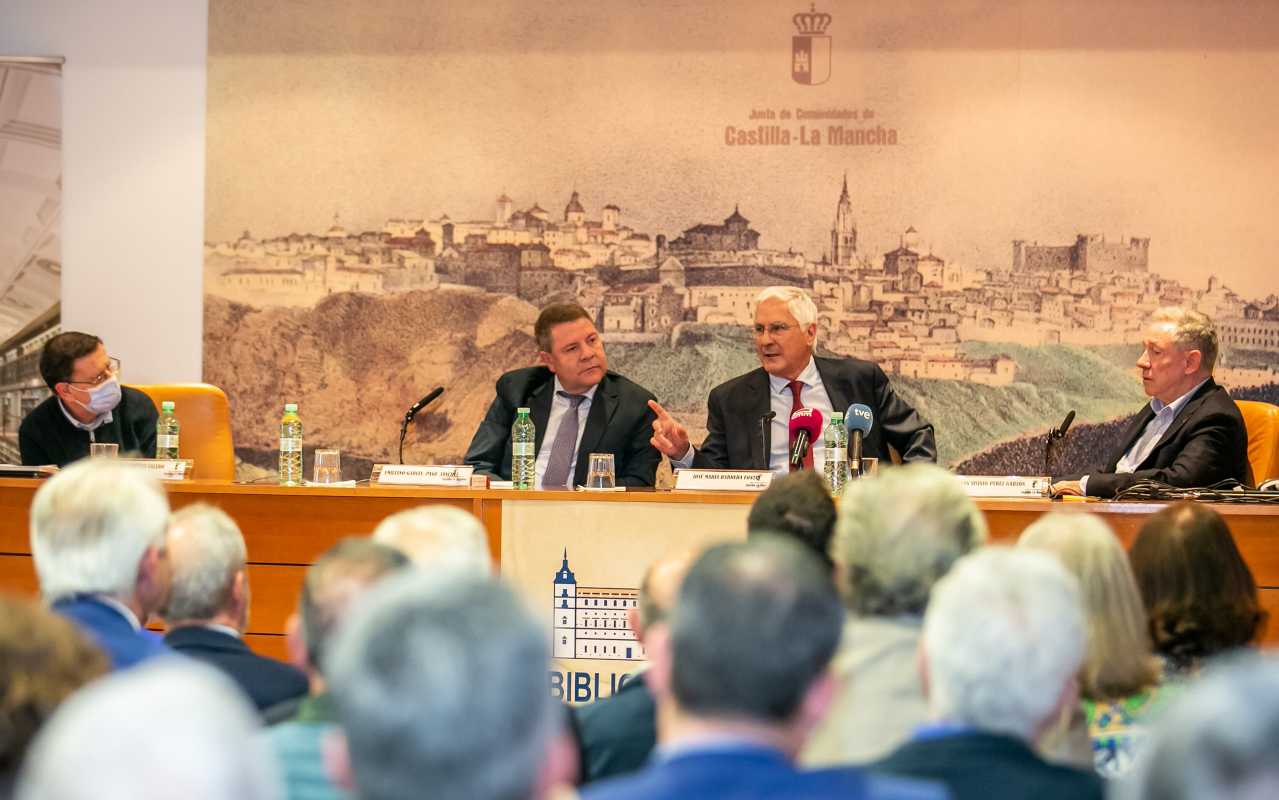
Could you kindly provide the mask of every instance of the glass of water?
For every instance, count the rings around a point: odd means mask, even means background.
[[[314,454],[313,477],[312,484],[330,484],[340,482],[342,478],[341,474],[340,453],[339,449],[317,449]]]
[[[106,443],[92,442],[90,445],[90,457],[97,457],[114,458],[118,457],[119,445],[116,443]]]
[[[611,489],[615,487],[614,457],[612,453],[592,453],[589,457],[589,469],[586,486],[592,489]]]

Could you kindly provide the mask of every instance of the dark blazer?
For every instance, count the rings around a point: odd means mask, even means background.
[[[656,706],[654,697],[641,674],[630,679],[612,696],[586,705],[575,707],[572,712],[576,718],[581,754],[582,783],[587,783],[638,770],[646,763],[656,744]]]
[[[309,689],[309,682],[305,674],[291,665],[256,654],[240,639],[223,632],[199,626],[183,626],[169,632],[164,640],[173,650],[211,665],[233,679],[249,697],[260,712],[279,703],[306,695]]]
[[[861,769],[847,768],[799,771],[779,752],[759,747],[742,746],[735,748],[719,748],[678,753],[669,757],[657,757],[649,767],[637,773],[586,786],[580,795],[585,800],[683,800],[690,798],[715,798],[719,800],[746,800],[750,798],[800,800],[871,800],[945,800],[945,789],[932,784],[871,774]]]
[[[650,444],[655,413],[647,406],[648,399],[655,399],[652,393],[624,377],[610,371],[602,379],[593,398],[579,445],[573,485],[584,485],[589,467],[589,453],[614,453],[617,486],[653,486],[661,455]],[[496,396],[475,433],[463,461],[478,473],[492,475],[508,481],[511,475],[510,429],[518,407],[528,407],[536,430],[536,449],[540,453],[554,395],[554,374],[543,365],[515,370],[501,375],[496,384]]]
[[[24,465],[43,465],[54,464],[61,467],[87,456],[89,452],[89,433],[72,425],[63,413],[56,396],[51,396],[32,409],[20,423],[18,436],[21,459]],[[148,458],[155,457],[157,410],[149,396],[131,387],[121,386],[122,399],[113,412],[113,420],[94,431],[95,441],[119,444],[121,457],[132,452]]]
[[[1238,408],[1227,392],[1210,378],[1192,397],[1165,432],[1149,455],[1133,473],[1115,474],[1115,468],[1125,452],[1132,446],[1155,415],[1149,403],[1131,420],[1116,449],[1107,460],[1103,469],[1089,475],[1087,485],[1088,496],[1111,497],[1141,480],[1152,480],[1178,487],[1205,487],[1226,479],[1233,479],[1251,486],[1253,481],[1249,460],[1246,429]]]
[[[135,630],[130,621],[115,608],[91,595],[78,595],[54,601],[52,610],[73,621],[108,655],[115,670],[125,669],[148,659],[172,653],[161,641],[159,635],[146,629]]]
[[[1041,758],[1024,743],[1011,737],[977,732],[967,732],[910,741],[870,767],[874,771],[940,782],[948,788],[954,800],[1103,800],[1104,784],[1095,773],[1050,763]]]
[[[817,369],[833,409],[842,412],[851,404],[860,402],[870,407],[875,416],[871,431],[863,438],[863,455],[878,457],[887,464],[890,444],[905,461],[936,461],[937,455],[933,426],[922,419],[912,407],[896,395],[883,370],[876,364],[858,359],[814,357]],[[767,469],[770,443],[761,436],[759,420],[771,410],[768,374],[762,367],[718,385],[710,394],[708,402],[707,437],[695,455],[694,466],[706,468]]]

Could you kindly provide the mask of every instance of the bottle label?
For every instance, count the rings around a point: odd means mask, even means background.
[[[528,457],[535,456],[535,443],[529,442],[514,442],[512,445],[512,455],[517,458],[522,457]]]
[[[280,444],[279,448],[281,452],[298,452],[302,450],[302,441],[300,437],[280,437]]]
[[[176,449],[179,447],[179,435],[175,434],[157,434],[157,448],[161,450]]]

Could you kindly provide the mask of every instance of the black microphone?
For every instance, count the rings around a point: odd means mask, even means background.
[[[1062,422],[1061,426],[1050,430],[1045,440],[1044,459],[1044,472],[1053,477],[1056,445],[1063,439],[1074,420],[1076,414],[1075,410],[1070,410]]]
[[[854,402],[847,410],[844,420],[849,435],[848,452],[848,464],[854,475],[858,476],[862,475],[862,447],[863,437],[869,434],[873,425],[873,413],[867,405]]]
[[[767,469],[770,461],[770,435],[769,437],[771,423],[776,417],[776,411],[771,410],[759,419],[759,425],[761,440],[762,451],[764,462],[764,468]]]
[[[1052,439],[1059,439],[1063,438],[1073,422],[1076,414],[1074,410],[1069,411],[1060,427],[1053,430],[1049,434]]]
[[[411,421],[416,415],[420,411],[441,395],[444,391],[444,386],[438,386],[420,400],[410,407],[405,417],[406,421]]]

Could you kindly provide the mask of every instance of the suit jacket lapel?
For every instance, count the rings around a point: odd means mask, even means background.
[[[771,409],[770,385],[767,372],[760,368],[751,374],[746,386],[748,392],[743,399],[746,405],[744,409],[749,427],[748,438],[752,469],[768,469],[769,450],[771,449],[771,424],[764,427],[763,441],[761,441],[759,420],[768,414]]]
[[[549,419],[554,390],[554,378],[553,373],[549,379],[534,389],[529,396],[530,417],[535,427],[535,453],[540,453],[545,432]]]
[[[1148,423],[1155,417],[1154,412],[1148,402],[1125,431],[1123,443],[1113,455],[1106,467],[1106,471],[1113,472],[1119,462],[1138,439]]]
[[[1208,396],[1210,392],[1216,388],[1215,382],[1210,378],[1188,402],[1180,411],[1152,449],[1147,461],[1162,447],[1167,443],[1173,441],[1180,430],[1195,413]]]
[[[848,382],[831,371],[825,359],[814,357],[815,363],[833,411],[842,413],[850,406],[851,387]]]
[[[584,484],[589,466],[589,454],[596,451],[618,407],[617,388],[610,375],[606,374],[601,382],[590,407],[582,437],[577,452],[577,459],[574,474],[575,484]],[[615,454],[615,471],[620,472],[624,465],[619,463]]]

